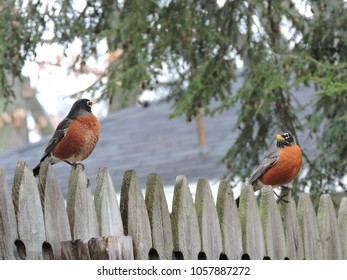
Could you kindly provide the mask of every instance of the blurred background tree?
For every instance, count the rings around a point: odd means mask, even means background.
[[[240,108],[238,119],[234,126],[238,136],[225,157],[221,161],[229,167],[229,177],[248,175],[266,149],[273,144],[273,136],[281,129],[289,129],[295,136],[302,131],[317,148],[316,158],[310,158],[304,154],[308,171],[301,186],[310,186],[311,192],[334,189],[337,183],[344,188],[342,177],[346,175],[347,163],[347,92],[346,73],[347,63],[347,34],[345,28],[347,24],[347,7],[343,0],[319,1],[241,0],[211,1],[207,0],[115,1],[84,1],[82,7],[76,8],[76,0],[59,0],[43,4],[39,1],[15,2],[15,8],[9,8],[1,1],[0,13],[6,12],[7,18],[1,17],[2,35],[0,61],[1,95],[5,101],[14,101],[13,94],[5,77],[6,72],[19,77],[24,59],[34,59],[36,45],[42,42],[42,32],[49,27],[55,33],[49,43],[60,43],[66,48],[77,38],[82,41],[82,51],[72,67],[82,72],[89,57],[99,57],[98,44],[106,39],[110,58],[108,68],[88,90],[92,92],[102,89],[101,98],[109,100],[110,111],[134,103],[138,94],[147,87],[160,86],[171,89],[166,100],[172,102],[172,118],[185,114],[190,121],[203,109],[205,115],[213,115],[238,104]],[[315,87],[315,98],[307,104],[298,104],[293,94],[301,85]],[[311,114],[301,117],[303,106],[312,106]],[[236,90],[233,85],[238,77],[243,77],[243,84]],[[169,81],[160,81],[159,77],[173,72]],[[244,67],[238,71],[237,66],[241,61]]]

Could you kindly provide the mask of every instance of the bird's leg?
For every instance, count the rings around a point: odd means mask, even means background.
[[[289,201],[284,199],[274,191],[273,192],[277,197],[280,201],[287,203],[289,203]],[[283,187],[287,188],[288,187],[282,186]]]
[[[80,166],[82,171],[84,170],[84,165],[81,163],[73,163],[65,160],[63,161],[67,163],[76,169],[79,165]]]

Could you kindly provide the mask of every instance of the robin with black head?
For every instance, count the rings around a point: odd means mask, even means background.
[[[98,141],[99,137],[100,123],[96,117],[92,113],[91,108],[96,102],[86,99],[80,99],[75,102],[67,116],[59,123],[42,156],[40,162],[33,170],[34,177],[38,175],[40,170],[40,166],[42,162],[48,162],[54,164],[63,161],[75,167],[80,164],[84,168],[83,164],[80,162],[87,158],[93,151]]]
[[[302,165],[302,153],[301,148],[297,144],[293,136],[288,132],[284,132],[276,136],[277,141],[276,146],[269,150],[265,155],[263,159],[254,170],[250,176],[249,183],[252,184],[254,191],[259,190],[264,185],[269,185],[273,187],[277,187],[284,186],[290,182],[296,177],[300,170]]]

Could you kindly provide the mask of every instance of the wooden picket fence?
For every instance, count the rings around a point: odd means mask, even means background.
[[[115,189],[107,169],[102,167],[98,173],[94,195],[90,189],[88,180],[82,170],[76,169],[71,170],[66,203],[57,182],[57,178],[49,164],[43,166],[38,180],[33,177],[32,172],[23,162],[18,162],[14,178],[11,195],[2,170],[0,168],[0,259],[173,259],[343,259],[347,259],[347,198],[342,199],[337,213],[328,194],[321,195],[318,209],[316,215],[309,194],[301,193],[296,204],[289,191],[283,191],[282,197],[290,202],[276,202],[271,187],[264,187],[258,204],[252,188],[246,185],[242,188],[239,209],[236,205],[233,192],[228,182],[221,182],[215,204],[208,180],[203,179],[198,180],[194,202],[186,177],[180,176],[176,177],[171,214],[169,211],[164,189],[158,174],[153,173],[149,175],[144,199],[135,171],[131,170],[125,172],[121,188],[120,201],[118,205]]]

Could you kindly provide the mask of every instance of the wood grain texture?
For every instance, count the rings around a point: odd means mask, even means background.
[[[216,208],[210,187],[209,182],[205,179],[199,179],[198,181],[195,199],[195,204],[198,220],[200,232],[201,242],[201,251],[205,253],[207,259],[212,259],[214,260],[219,259],[221,254],[223,250],[221,233],[218,216]]]
[[[320,198],[319,206],[317,216],[320,236],[321,244],[322,259],[332,259],[337,260],[342,259],[342,252],[340,238],[339,230],[337,224],[336,212],[331,199],[328,194],[322,194]]]
[[[243,253],[249,255],[250,259],[263,259],[265,255],[265,247],[263,233],[262,225],[261,221],[258,206],[255,197],[253,187],[249,184],[244,184],[241,189],[239,209],[240,220],[242,232],[243,248]]]
[[[22,243],[25,249],[21,250],[20,257],[24,259],[43,259],[42,252],[42,246],[46,239],[44,221],[40,198],[37,184],[33,175],[32,170],[28,168],[24,162],[19,161],[15,173],[12,191],[12,195],[16,217],[18,236]]]
[[[71,170],[68,189],[67,210],[71,232],[72,239],[78,239],[87,240],[90,238],[99,236],[99,227],[94,203],[93,198],[91,191],[89,187],[89,182],[84,173],[84,172],[77,168],[72,168]]]
[[[284,232],[280,213],[274,195],[273,190],[271,186],[264,186],[261,190],[260,209],[260,213],[264,235],[265,246],[266,252],[265,254],[272,259],[276,259],[283,260],[286,256],[286,246]]]
[[[119,208],[118,204],[117,197],[113,183],[107,168],[101,168],[98,173],[96,181],[96,188],[94,194],[94,199],[96,211],[99,227],[99,232],[100,236],[123,236],[124,234],[123,225]]]
[[[181,253],[184,259],[189,260],[193,260],[198,259],[199,252],[201,251],[201,242],[200,237],[198,220],[192,196],[185,176],[178,176],[175,183],[172,207],[172,211],[171,216],[173,237],[174,247],[174,251]]]
[[[120,208],[124,229],[124,234],[133,237],[134,254],[134,258],[138,260],[145,260],[149,258],[149,252],[152,246],[151,230],[147,211],[143,195],[136,174],[134,170],[127,170],[124,174],[121,190]]]
[[[58,184],[57,178],[53,171],[51,164],[46,162],[41,164],[38,186],[39,188],[41,203],[44,216],[44,220],[46,235],[46,241],[51,245],[53,252],[52,252],[55,259],[61,259],[61,242],[64,241],[71,240],[71,234],[67,212],[66,211],[64,198],[60,188]]]
[[[17,238],[17,228],[15,214],[11,196],[6,181],[5,175],[2,169],[0,169],[0,260],[12,260],[18,258],[16,249],[15,245],[15,241]]]
[[[216,207],[221,228],[221,234],[223,246],[223,252],[229,260],[241,259],[242,253],[242,234],[240,220],[238,210],[236,205],[234,196],[233,192],[229,183],[225,181],[222,181],[219,186],[217,197]]]
[[[159,174],[152,173],[148,176],[145,199],[149,220],[151,228],[152,244],[152,248],[155,249],[158,255],[160,260],[167,260],[172,258],[173,246],[173,241],[170,214],[168,209],[168,205],[166,199],[163,186],[161,182]]]
[[[340,235],[342,254],[342,258],[345,260],[347,260],[347,198],[345,197],[341,199],[338,215],[338,226]]]

